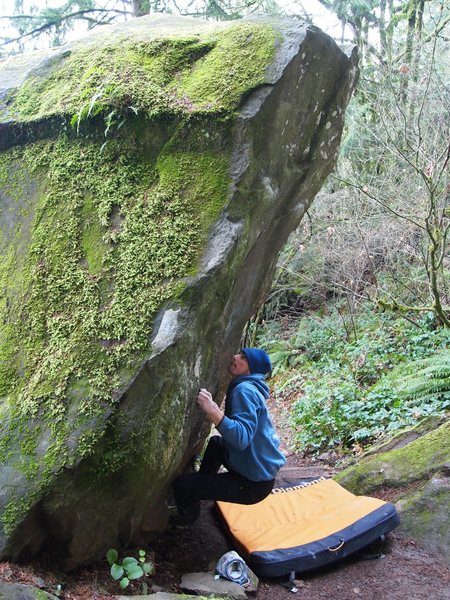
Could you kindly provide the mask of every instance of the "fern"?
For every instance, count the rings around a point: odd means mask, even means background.
[[[270,356],[273,367],[273,375],[287,371],[291,368],[295,366],[299,358],[304,352],[301,350],[290,348],[276,350],[270,352]]]
[[[428,398],[446,393],[450,393],[450,351],[443,351],[429,358],[418,361],[414,361],[405,366],[395,370],[391,374],[391,378],[395,380],[395,385],[401,399],[419,399],[424,400]]]

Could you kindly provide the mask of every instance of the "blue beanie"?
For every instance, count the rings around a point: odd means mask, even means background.
[[[248,362],[250,370],[252,374],[259,373],[265,375],[269,373],[272,369],[272,365],[270,359],[268,355],[264,350],[255,348],[242,348],[241,351],[245,356]]]

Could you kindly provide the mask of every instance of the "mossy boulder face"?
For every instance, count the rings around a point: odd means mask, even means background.
[[[426,432],[426,423],[420,425],[397,437],[397,445],[394,441],[386,443],[387,451],[381,446],[373,453],[334,477],[344,487],[357,494],[376,494],[377,490],[390,488],[401,517],[401,530],[417,539],[424,545],[440,553],[448,561],[450,556],[450,526],[448,518],[450,511],[450,421],[446,421],[434,430]],[[432,425],[434,421],[430,420],[428,424]]]
[[[1,285],[0,314],[0,557],[18,560],[49,553],[68,569],[99,559],[109,547],[122,548],[165,526],[165,502],[173,477],[184,469],[208,432],[208,424],[196,404],[197,389],[205,385],[220,399],[226,384],[226,363],[238,346],[244,325],[267,293],[279,251],[309,206],[336,159],[345,109],[356,78],[355,56],[348,57],[321,31],[290,20],[260,19],[220,24],[163,16],[146,17],[104,30],[68,47],[0,62],[0,212]]]

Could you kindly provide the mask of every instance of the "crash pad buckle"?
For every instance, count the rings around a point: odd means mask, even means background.
[[[287,588],[290,592],[294,593],[298,593],[298,588],[295,582],[296,571],[291,571],[289,575],[288,581],[284,581],[280,582],[283,587]]]

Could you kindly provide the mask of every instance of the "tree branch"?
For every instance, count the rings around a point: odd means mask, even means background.
[[[39,34],[72,18],[83,18],[86,20],[93,21],[86,16],[87,15],[93,13],[101,13],[102,15],[113,12],[114,14],[121,15],[132,15],[132,12],[116,9],[112,10],[104,9],[87,9],[83,10],[80,10],[60,17],[47,22],[31,31],[12,39],[8,39],[0,44],[1,47],[20,41],[28,37],[39,35]],[[32,16],[31,19],[42,19],[42,16]],[[0,17],[1,18],[14,18],[12,17]],[[16,17],[20,19],[20,16]]]
[[[357,189],[361,192],[367,197],[379,204],[384,208],[394,215],[409,222],[415,226],[425,231],[427,229],[418,222],[411,218],[398,212],[382,201],[378,198],[373,195],[365,188],[360,185],[339,177],[336,174],[331,176],[338,181],[356,189]]]
[[[424,37],[422,41],[426,43],[430,42],[433,38],[438,37],[438,35],[446,26],[450,21],[450,13],[434,30],[434,31]],[[400,61],[405,55],[407,51],[403,51],[395,57],[393,57],[392,62],[395,63]]]

